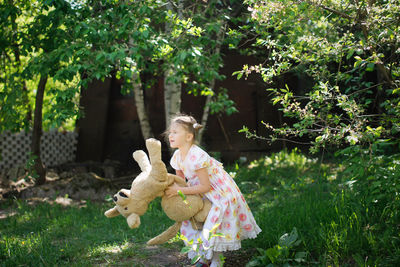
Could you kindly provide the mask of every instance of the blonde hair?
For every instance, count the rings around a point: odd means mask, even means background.
[[[165,136],[169,135],[170,128],[172,124],[176,123],[184,127],[187,131],[193,135],[193,142],[195,141],[198,134],[199,130],[203,128],[202,124],[197,123],[196,119],[192,116],[184,114],[176,114],[171,120],[170,125],[166,132],[165,131]]]

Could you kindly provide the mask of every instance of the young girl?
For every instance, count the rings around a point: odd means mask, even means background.
[[[202,259],[211,260],[211,267],[222,266],[221,257],[223,251],[240,249],[241,245],[241,240],[249,238],[255,238],[261,230],[257,224],[245,200],[238,187],[230,175],[223,169],[222,164],[210,156],[203,150],[193,143],[197,133],[202,127],[193,117],[185,115],[181,115],[172,119],[168,133],[168,137],[171,148],[177,148],[170,161],[171,166],[176,170],[176,174],[187,179],[188,187],[180,187],[175,184],[166,191],[167,196],[172,196],[177,195],[179,190],[185,195],[194,194],[202,194],[212,202],[212,207],[203,226],[203,230],[194,230],[190,221],[184,221],[181,228],[181,234],[185,236],[189,242],[192,239],[195,244],[200,237],[202,240],[202,245],[199,244],[199,252],[191,250],[188,255],[191,259],[201,252],[201,259],[196,266],[209,266]],[[211,236],[209,239],[209,231],[218,223],[219,225],[216,232],[222,236]]]

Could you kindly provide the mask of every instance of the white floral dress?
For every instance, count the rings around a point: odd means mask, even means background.
[[[190,221],[184,221],[181,228],[181,234],[185,236],[189,241],[193,240],[195,244],[200,236],[202,238],[203,248],[200,247],[204,256],[208,259],[212,258],[213,251],[219,251],[236,250],[241,248],[241,240],[249,238],[255,238],[261,230],[257,224],[240,190],[232,178],[223,168],[222,164],[210,156],[198,146],[192,145],[187,154],[185,159],[181,158],[180,150],[176,150],[171,159],[170,164],[176,170],[181,170],[184,174],[187,180],[188,186],[194,186],[200,183],[195,171],[202,168],[207,168],[208,173],[212,189],[203,195],[212,202],[212,207],[201,231],[193,229]],[[216,224],[220,224],[216,232],[222,236],[216,236],[209,238],[209,232]],[[188,257],[192,258],[196,255],[196,251],[190,251]],[[212,249],[204,249],[208,247]]]

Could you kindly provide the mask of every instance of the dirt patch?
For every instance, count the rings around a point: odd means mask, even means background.
[[[161,246],[145,246],[141,248],[143,254],[147,255],[145,259],[127,258],[123,262],[127,264],[131,264],[134,266],[157,267],[188,267],[192,266],[186,254],[182,254],[179,247],[170,248],[166,248]],[[225,260],[224,267],[245,267],[249,261],[251,257],[255,252],[254,250],[239,250],[233,251],[224,252]],[[101,266],[107,266],[106,264]]]
[[[180,254],[180,248],[171,249],[167,249],[162,247],[154,246],[148,246],[144,248],[151,254],[148,259],[144,262],[144,266],[162,266],[173,267],[192,266],[186,254]],[[225,258],[224,267],[245,267],[250,260],[252,256],[255,252],[255,250],[239,250],[235,251],[228,251],[223,253]]]
[[[4,219],[15,215],[17,214],[17,212],[10,210],[0,210],[0,219]]]
[[[52,171],[48,171],[45,184],[38,186],[34,185],[34,180],[28,175],[22,175],[15,181],[2,179],[0,185],[0,199],[10,199],[14,198],[23,199],[29,199],[36,198],[45,200],[47,199],[52,200],[59,204],[66,205],[72,204],[73,202],[85,200],[98,201],[104,201],[106,197],[115,193],[122,187],[129,188],[134,176],[130,176],[112,179],[103,178],[92,172],[78,172],[70,171],[59,173]]]
[[[148,259],[144,261],[144,266],[164,266],[173,267],[190,266],[190,262],[186,256],[186,255],[180,253],[178,248],[173,249],[169,249],[157,246],[146,246],[144,249],[149,255]]]

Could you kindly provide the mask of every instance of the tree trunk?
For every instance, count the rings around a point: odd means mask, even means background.
[[[172,117],[181,111],[181,94],[182,86],[181,81],[171,81],[170,77],[172,77],[175,73],[174,66],[170,65],[164,73],[164,97],[166,129],[168,129]],[[182,18],[182,12],[181,14],[182,6],[182,1],[177,1],[177,8],[178,16]],[[170,24],[166,23],[165,28],[166,33],[169,34],[171,30]],[[168,10],[173,10],[172,3],[168,2],[167,6],[166,6]]]
[[[47,76],[41,76],[40,79],[37,90],[35,103],[34,118],[31,148],[33,156],[35,157],[34,162],[34,169],[38,176],[36,180],[36,184],[39,185],[46,183],[46,171],[41,160],[40,141],[42,134],[42,113],[43,101],[44,93],[47,81]]]
[[[135,103],[137,109],[139,120],[140,125],[143,137],[145,140],[154,136],[152,132],[151,127],[149,122],[149,118],[146,111],[144,97],[142,86],[140,80],[135,77],[133,77],[133,83]]]
[[[170,76],[174,75],[174,71],[173,68],[169,68],[164,74],[164,94],[165,112],[166,128],[168,129],[171,119],[174,115],[180,112],[181,104],[181,93],[182,87],[180,82],[176,83],[167,80]]]
[[[212,99],[212,95],[207,95],[205,104],[203,110],[203,114],[200,123],[205,127],[207,123],[209,115],[210,109],[210,104]],[[202,140],[205,128],[201,128],[199,132],[197,137],[197,141],[200,145],[202,142]],[[214,78],[211,82],[212,90],[214,90],[215,83],[215,79]]]
[[[217,36],[217,43],[214,52],[215,56],[216,55],[220,53],[221,47],[225,34],[226,26],[226,22],[224,21],[220,28],[218,33]],[[210,106],[209,106],[212,99],[212,95],[207,95],[207,96],[205,104],[201,121],[201,125],[206,126],[207,124],[208,119],[210,111]],[[205,128],[202,128],[199,132],[197,139],[197,143],[201,144]],[[210,89],[215,92],[215,78],[210,81]]]

